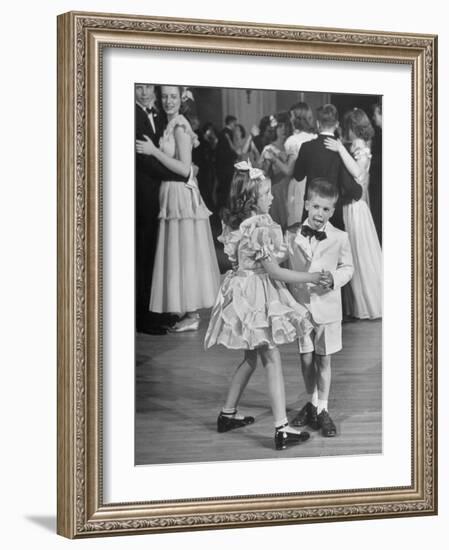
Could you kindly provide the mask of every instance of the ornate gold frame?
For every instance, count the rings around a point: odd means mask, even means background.
[[[437,366],[436,234],[437,36],[208,21],[72,12],[58,16],[58,533],[71,538],[111,534],[127,534],[198,529],[242,527],[296,523],[437,514],[436,370]],[[105,505],[102,500],[102,444],[101,440],[102,352],[101,298],[102,294],[101,205],[100,104],[102,47],[114,46],[309,58],[409,64],[412,69],[413,246],[412,259],[413,294],[412,407],[412,464],[413,478],[411,486],[388,489],[338,491],[318,493],[222,498],[199,500]]]

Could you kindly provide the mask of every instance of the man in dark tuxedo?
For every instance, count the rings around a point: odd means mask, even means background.
[[[342,206],[362,197],[362,188],[352,177],[344,165],[339,154],[325,147],[324,143],[325,139],[330,137],[335,139],[335,133],[339,125],[337,108],[331,104],[325,104],[317,110],[317,123],[319,134],[316,139],[302,144],[295,164],[293,176],[298,182],[306,178],[305,196],[307,197],[308,183],[317,178],[322,177],[335,185],[340,193],[331,222],[337,228],[344,230]],[[304,210],[303,220],[308,215]]]
[[[225,206],[229,197],[230,187],[234,171],[234,165],[237,160],[238,156],[233,145],[233,132],[237,122],[236,116],[227,115],[225,121],[225,126],[218,136],[218,141],[216,151],[216,172],[218,185],[217,186],[217,208],[219,210]]]
[[[135,168],[135,177],[136,181],[135,192],[136,236],[136,287],[135,296],[136,318],[136,331],[151,334],[166,334],[166,326],[171,322],[170,315],[149,312],[149,306],[154,260],[157,241],[159,206],[159,189],[161,181],[167,180],[176,181],[184,181],[188,179],[170,171],[152,156],[136,153]],[[159,145],[159,139],[162,134],[164,126],[164,116],[155,109],[155,86],[151,84],[135,84],[135,138],[143,141],[145,135],[152,140],[155,145]]]

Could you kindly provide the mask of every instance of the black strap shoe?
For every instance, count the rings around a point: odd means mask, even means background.
[[[246,416],[242,418],[234,418],[233,416],[229,416],[221,412],[220,413],[217,419],[217,432],[221,433],[225,432],[251,424],[255,421],[254,417],[250,416]]]
[[[321,434],[325,437],[334,437],[337,432],[336,427],[333,421],[326,410],[324,408],[318,415],[318,420],[319,426],[321,430]]]
[[[312,404],[313,403],[308,402],[298,413],[292,420],[290,424],[296,427],[300,427],[307,426],[315,430],[319,429],[317,414],[317,407]]]
[[[275,429],[275,437],[274,435],[275,449],[278,450],[283,450],[290,446],[299,444],[306,441],[310,438],[310,434],[306,431],[302,431],[298,433],[289,432],[282,429],[289,425],[287,424]]]

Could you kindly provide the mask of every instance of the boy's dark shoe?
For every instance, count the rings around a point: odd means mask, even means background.
[[[337,432],[336,427],[334,423],[328,413],[324,408],[317,416],[319,427],[321,430],[321,434],[325,437],[334,437]]]
[[[317,414],[317,408],[312,403],[308,402],[291,421],[290,424],[296,427],[300,427],[307,426],[315,430],[319,429],[319,426]]]

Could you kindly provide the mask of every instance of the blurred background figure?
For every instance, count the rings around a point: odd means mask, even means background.
[[[198,183],[201,195],[209,210],[215,213],[216,207],[215,201],[216,183],[216,172],[215,168],[216,160],[216,151],[218,140],[214,126],[211,122],[207,122],[199,131],[199,146],[193,150],[193,162],[198,168]]]
[[[266,175],[271,180],[272,186],[271,190],[273,195],[273,200],[270,211],[271,218],[281,226],[284,231],[287,227],[288,219],[287,203],[288,205],[288,188],[291,177],[287,161],[288,157],[285,148],[285,142],[291,133],[291,126],[288,112],[282,112],[271,118],[270,125],[273,130],[271,143],[265,146],[259,160],[259,165]]]
[[[290,179],[288,190],[288,215],[287,226],[302,222],[302,216],[304,207],[305,179],[298,181],[292,177],[295,163],[299,153],[302,144],[317,138],[316,127],[312,110],[308,104],[304,102],[300,102],[292,106],[290,113],[293,117],[293,134],[285,141],[285,150],[287,154]]]
[[[252,166],[256,166],[259,160],[260,155],[258,150],[254,143],[253,132],[258,136],[258,128],[256,127],[252,128],[252,133],[248,134],[242,124],[236,124],[233,134],[233,144],[238,157],[238,162],[243,160],[251,162]]]
[[[380,102],[373,105],[372,119],[374,130],[374,136],[372,140],[371,149],[372,156],[370,170],[370,180],[369,191],[370,207],[380,244],[382,244],[382,106]]]
[[[265,115],[267,116],[263,116],[259,123],[259,131],[258,135],[254,137],[254,143],[259,153],[262,153],[263,149],[267,145],[272,141],[274,134],[274,129],[272,125],[273,117],[269,115]]]
[[[234,171],[234,164],[237,162],[238,156],[233,145],[233,134],[237,121],[236,117],[232,115],[227,115],[225,119],[225,125],[219,134],[216,151],[216,169],[217,183],[216,204],[218,211],[225,207],[229,195],[231,182]]]

